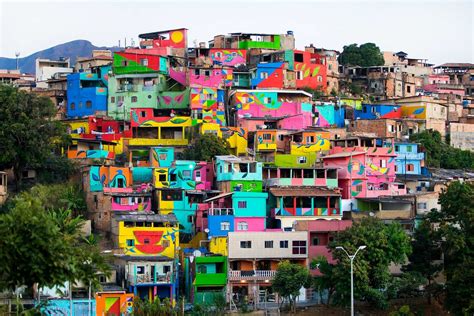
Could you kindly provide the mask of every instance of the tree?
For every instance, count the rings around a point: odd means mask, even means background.
[[[470,183],[462,183],[457,181],[450,184],[446,190],[440,195],[439,202],[441,205],[441,211],[435,210],[429,213],[429,219],[431,223],[438,225],[437,237],[441,242],[444,258],[444,270],[446,277],[446,292],[445,305],[454,315],[472,315],[474,312],[474,201],[474,184]]]
[[[92,242],[92,238],[85,239],[80,232],[84,222],[81,218],[71,216],[73,211],[58,209],[48,209],[43,205],[41,197],[35,196],[28,192],[20,195],[14,199],[8,211],[0,216],[0,234],[4,237],[0,238],[0,260],[2,267],[0,271],[0,290],[13,290],[17,287],[24,285],[31,289],[36,289],[35,285],[44,286],[62,286],[67,281],[83,281],[86,285],[90,282],[97,287],[99,285],[97,271],[108,273],[109,267],[104,257],[100,254],[98,245]]]
[[[326,305],[329,305],[331,302],[331,298],[336,289],[337,280],[334,276],[334,265],[328,263],[327,258],[323,256],[318,257],[313,259],[312,264],[314,267],[315,265],[322,274],[313,278],[313,288],[319,292],[321,300],[322,302],[322,296],[325,291],[327,291],[327,298]]]
[[[272,285],[273,289],[282,297],[288,300],[290,305],[290,310],[294,312],[296,311],[296,298],[299,296],[301,287],[309,287],[311,281],[311,277],[308,269],[300,264],[294,264],[287,261],[282,261],[278,266],[276,274],[273,280]]]
[[[334,267],[332,273],[336,283],[334,298],[334,302],[338,305],[347,305],[350,301],[350,261],[346,254],[340,250],[336,250],[336,246],[342,246],[350,253],[354,253],[360,245],[366,245],[367,249],[359,252],[354,262],[354,295],[356,299],[363,299],[379,308],[386,308],[388,305],[388,297],[386,291],[391,281],[391,275],[388,267],[392,263],[400,264],[405,262],[411,251],[410,240],[400,224],[394,223],[387,225],[375,218],[365,218],[360,222],[345,230],[338,233],[330,246],[333,256],[339,262]]]
[[[226,141],[212,134],[204,134],[196,138],[193,144],[189,147],[185,149],[184,154],[184,158],[190,160],[202,161],[206,161],[210,162],[217,155],[229,155],[229,150],[228,145]]]
[[[442,140],[441,134],[437,131],[428,130],[430,131],[424,131],[420,133],[411,135],[410,140],[421,144],[425,150],[426,154],[426,161],[428,166],[431,167],[451,169],[470,168],[474,168],[474,153],[467,150],[463,150],[452,147]]]
[[[21,91],[14,87],[6,85],[0,85],[0,153],[0,169],[6,169],[13,168],[15,179],[17,183],[17,188],[21,186],[22,177],[23,171],[27,168],[40,168],[54,156],[54,151],[56,151],[68,141],[65,126],[58,121],[54,120],[56,110],[50,99],[46,97],[39,97],[32,93]]]
[[[403,267],[402,270],[406,272],[412,272],[417,273],[423,277],[428,284],[429,289],[435,278],[442,269],[442,265],[434,262],[435,260],[439,260],[441,252],[440,243],[436,237],[436,232],[433,230],[430,222],[424,219],[415,230],[412,242],[412,252],[409,257],[409,264]],[[428,301],[430,302],[431,295],[428,292]]]
[[[340,64],[350,66],[363,66],[361,67],[379,66],[384,65],[384,59],[379,47],[373,43],[366,43],[359,46],[356,44],[351,44],[343,47],[343,52],[339,56],[338,60]]]

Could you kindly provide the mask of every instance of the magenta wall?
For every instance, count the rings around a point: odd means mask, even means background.
[[[265,218],[263,217],[239,217],[234,219],[234,230],[239,232],[238,228],[238,224],[241,222],[247,222],[248,226],[248,230],[246,231],[264,231],[265,229]]]
[[[151,209],[151,199],[149,198],[141,198],[141,202],[138,202],[136,197],[120,197],[123,203],[119,203],[116,201],[116,197],[113,197],[111,206],[113,211],[150,211]]]

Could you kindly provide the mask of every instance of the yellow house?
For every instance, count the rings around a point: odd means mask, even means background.
[[[302,131],[292,135],[291,148],[291,155],[303,155],[309,153],[313,153],[323,151],[329,151],[331,147],[330,142],[330,133],[321,131]]]
[[[184,146],[188,145],[189,141],[187,138],[187,132],[186,130],[198,122],[187,116],[177,116],[170,118],[166,118],[163,120],[148,120],[139,124],[140,125],[133,127],[133,138],[128,140],[129,146]]]
[[[277,130],[257,130],[255,133],[255,138],[254,142],[255,146],[255,151],[258,152],[276,152],[277,150]]]
[[[159,168],[155,168],[153,172],[153,181],[155,188],[165,188],[169,187],[168,174],[168,168],[160,167]]]
[[[174,214],[163,215],[143,213],[134,213],[132,214],[114,214],[112,224],[112,233],[115,245],[120,251],[120,252],[130,256],[163,256],[173,258],[177,255],[179,244],[179,230],[177,218]]]
[[[77,120],[74,120],[68,121],[65,123],[67,127],[68,132],[72,138],[80,138],[82,133],[83,134],[88,134],[90,133],[90,129],[88,119],[81,119]]]
[[[227,237],[212,237],[209,244],[209,251],[212,253],[216,254],[220,254],[224,256],[228,256]]]

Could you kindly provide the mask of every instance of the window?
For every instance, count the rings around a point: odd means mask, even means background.
[[[312,245],[315,246],[319,245],[320,243],[320,241],[318,237],[313,237],[312,240]]]
[[[143,244],[149,244],[150,242],[149,238],[145,238]]]
[[[280,248],[288,248],[288,242],[287,240],[284,240],[280,241]]]
[[[245,209],[247,208],[247,201],[238,201],[238,208]]]
[[[210,76],[210,71],[209,70],[205,70],[204,73],[205,76],[208,77]]]
[[[135,240],[133,239],[127,239],[126,242],[127,247],[133,247],[135,244]]]
[[[427,207],[427,203],[425,202],[421,203],[419,203],[417,204],[417,208],[420,209],[425,210]]]
[[[272,101],[270,97],[264,97],[264,103],[267,104],[271,104]]]
[[[264,245],[266,249],[267,248],[273,248],[273,241],[265,241]]]
[[[298,157],[298,163],[300,164],[304,164],[308,161],[307,160],[305,156],[302,156]]]
[[[207,267],[204,265],[199,265],[197,271],[199,273],[203,274],[207,273]]]
[[[360,184],[361,185],[356,185],[355,190],[357,192],[362,192],[363,188],[364,187]]]
[[[301,71],[297,71],[296,74],[296,79],[298,80],[302,80],[303,78],[303,72]]]
[[[251,241],[241,241],[240,244],[240,248],[249,248],[253,247],[251,245]]]
[[[70,105],[70,109],[73,110],[75,110],[75,104],[73,101]]]
[[[115,97],[111,96],[113,97],[110,97],[110,103],[115,103]]]
[[[191,171],[189,170],[183,170],[182,173],[183,179],[186,180],[190,180],[191,178]]]
[[[182,199],[182,194],[181,190],[162,190],[161,195],[163,201],[181,201]],[[173,181],[172,179],[171,181]]]
[[[165,274],[171,271],[171,266],[167,265],[164,265],[163,268],[163,273]]]
[[[143,266],[137,266],[136,268],[137,274],[141,274],[139,275],[145,274],[145,267]]]
[[[388,127],[388,131],[392,133],[395,132],[395,128],[394,125],[389,124]]]
[[[324,81],[323,80],[322,76],[318,75],[317,77],[317,81],[320,82]]]
[[[187,218],[187,222],[192,223],[194,222],[193,219],[194,218],[193,215],[188,215]]]
[[[230,222],[226,221],[222,222],[220,224],[220,229],[223,231],[229,231],[230,229]]]
[[[409,145],[406,147],[406,151],[408,152],[412,152],[412,147],[413,146]]]
[[[407,85],[407,93],[411,93],[411,86]]]
[[[120,178],[118,178],[117,181],[117,187],[119,188],[123,188],[125,187],[124,180]]]
[[[399,145],[395,145],[395,152],[399,152],[400,148],[399,149]]]
[[[159,180],[160,182],[164,182],[168,179],[166,179],[166,174],[159,174]]]
[[[385,160],[380,160],[380,165],[382,168],[386,168],[387,166],[387,161]]]
[[[248,229],[248,223],[244,221],[243,222],[239,222],[237,226],[237,230],[242,231],[247,231]]]
[[[268,73],[266,72],[261,72],[260,74],[260,78],[263,79],[267,79],[268,77]]]
[[[140,65],[144,66],[148,66],[148,59],[144,58],[146,59],[140,59]]]
[[[292,253],[295,254],[306,254],[306,242],[305,240],[302,240],[298,241],[293,241],[292,244]]]
[[[132,95],[131,100],[132,103],[136,103],[137,101],[137,96],[133,96]]]
[[[406,167],[407,171],[414,171],[414,165],[412,164],[407,164]]]
[[[294,61],[297,62],[302,62],[304,61],[303,54],[301,53],[295,53],[294,56]]]
[[[146,111],[140,111],[140,116],[143,118],[147,117],[146,116]]]
[[[271,140],[272,136],[270,133],[267,133],[263,134],[263,140]]]
[[[128,66],[128,61],[127,60],[123,60],[121,65],[125,67]]]

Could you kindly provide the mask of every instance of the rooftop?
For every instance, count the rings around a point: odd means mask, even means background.
[[[334,196],[339,196],[341,195],[338,188],[334,189],[324,188],[326,187],[302,186],[281,186],[277,187],[270,188],[270,192],[275,196]]]
[[[144,221],[149,222],[163,222],[178,223],[178,221],[175,215],[174,214],[170,214],[164,215],[151,213],[137,212],[127,212],[127,214],[114,214],[113,216],[116,221],[121,221],[140,222]]]

